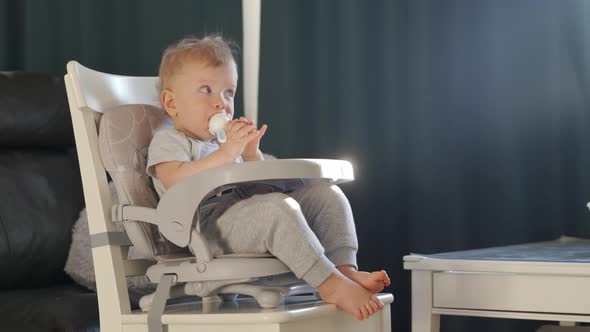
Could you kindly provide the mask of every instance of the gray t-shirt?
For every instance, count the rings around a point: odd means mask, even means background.
[[[174,128],[161,128],[155,133],[149,146],[148,156],[146,170],[148,175],[152,178],[154,187],[160,197],[163,195],[166,189],[158,178],[155,172],[154,166],[160,163],[172,161],[189,162],[195,160],[199,160],[211,153],[219,149],[216,139],[209,142],[192,139]],[[239,163],[243,162],[241,155],[233,163]]]

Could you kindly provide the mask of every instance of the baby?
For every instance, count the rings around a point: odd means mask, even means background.
[[[383,304],[375,295],[391,282],[385,271],[369,272],[357,271],[356,254],[358,246],[351,208],[343,192],[335,185],[317,184],[302,186],[285,193],[272,186],[255,185],[241,186],[226,194],[214,197],[201,204],[199,212],[201,231],[207,239],[214,255],[238,253],[271,253],[289,267],[295,275],[317,289],[320,297],[359,319],[365,319],[383,308]],[[212,36],[201,39],[187,38],[168,48],[163,55],[160,67],[161,104],[174,123],[174,128],[160,128],[155,134],[149,148],[147,170],[159,195],[179,181],[203,170],[228,164],[262,160],[263,156],[258,146],[267,129],[267,124],[257,128],[253,121],[241,117],[228,122],[225,132],[227,141],[220,143],[208,130],[209,119],[218,113],[225,112],[233,118],[238,75],[234,54],[235,47],[220,36]]]

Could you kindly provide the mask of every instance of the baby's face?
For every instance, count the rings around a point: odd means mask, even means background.
[[[177,75],[173,76],[170,88],[173,98],[173,105],[176,109],[168,110],[174,122],[176,129],[193,138],[205,141],[213,140],[214,136],[209,133],[208,126],[210,118],[221,111],[226,111],[233,119],[234,111],[234,97],[236,92],[238,76],[236,66],[233,60],[229,63],[215,67],[207,65],[199,61],[191,61],[185,63]]]

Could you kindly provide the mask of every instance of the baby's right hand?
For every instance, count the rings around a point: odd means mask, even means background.
[[[232,160],[234,160],[242,154],[246,145],[258,136],[255,126],[249,124],[248,122],[235,119],[228,122],[226,126],[225,131],[228,140],[220,146],[220,150],[225,152],[232,156]]]

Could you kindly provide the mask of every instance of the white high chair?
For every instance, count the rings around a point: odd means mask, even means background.
[[[103,331],[162,331],[165,324],[167,331],[193,331],[196,324],[200,331],[213,330],[217,331],[234,330],[238,323],[243,331],[279,331],[303,328],[313,331],[336,329],[340,331],[390,331],[389,303],[393,301],[392,294],[380,294],[379,298],[387,305],[384,309],[367,320],[360,322],[313,297],[291,297],[281,305],[284,296],[313,292],[312,288],[296,279],[282,262],[272,256],[230,255],[212,257],[206,240],[198,231],[198,207],[201,202],[239,183],[263,180],[267,183],[280,186],[293,186],[309,181],[324,181],[338,183],[354,180],[351,164],[345,161],[298,159],[273,160],[231,165],[201,172],[188,178],[169,189],[159,202],[145,171],[147,149],[154,130],[168,120],[160,105],[156,77],[128,77],[97,72],[72,61],[67,66],[65,80],[75,135],[87,210],[99,305],[101,327]],[[141,311],[131,311],[125,276],[145,275],[154,283],[158,284],[156,292],[143,297],[140,302]],[[254,297],[260,307],[253,305],[251,300],[240,300],[230,305],[232,313],[220,315],[217,308],[223,305],[218,294],[230,294],[225,298],[234,301],[237,293]],[[166,306],[166,299],[187,295],[201,296],[204,300],[197,306]],[[109,172],[117,189],[121,204],[112,207],[105,170]],[[128,253],[133,251],[144,259],[128,259]],[[115,222],[123,222],[124,232],[117,228]]]

